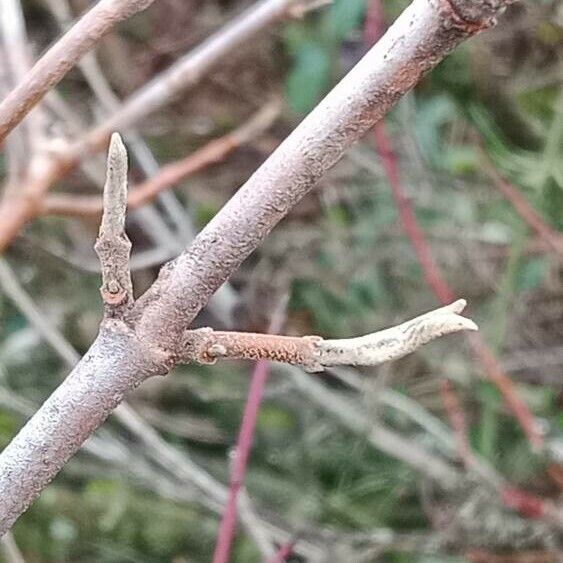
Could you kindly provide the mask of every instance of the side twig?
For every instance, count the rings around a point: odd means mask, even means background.
[[[103,197],[104,210],[98,238],[95,245],[95,250],[99,257],[102,271],[102,285],[101,292],[107,317],[119,316],[125,307],[130,307],[133,303],[133,294],[129,263],[131,248],[131,243],[125,232],[125,218],[127,199],[127,153],[119,134],[114,133],[110,142],[107,167],[107,177]]]
[[[186,331],[186,350],[181,360],[205,363],[214,363],[218,359],[248,359],[257,360],[266,359],[300,366],[311,372],[321,371],[328,367],[340,365],[354,365],[371,366],[398,359],[413,352],[419,347],[441,336],[464,330],[477,330],[475,323],[469,319],[460,315],[466,304],[465,300],[461,299],[449,305],[432,311],[394,327],[363,336],[349,339],[325,340],[318,336],[297,337],[250,333],[217,331],[208,328]]]

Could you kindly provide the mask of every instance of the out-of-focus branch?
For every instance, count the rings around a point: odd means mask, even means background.
[[[477,137],[478,145],[480,149],[481,159],[483,169],[492,181],[495,187],[508,201],[512,206],[518,215],[540,239],[544,241],[548,248],[558,255],[563,257],[563,235],[548,225],[526,200],[520,191],[501,174],[495,166],[485,148],[482,139]]]
[[[228,57],[260,32],[284,18],[294,16],[296,6],[310,6],[309,0],[261,0],[197,47],[185,55],[167,70],[157,75],[145,86],[131,96],[97,127],[55,154],[46,155],[35,166],[37,172],[31,177],[26,185],[20,187],[19,197],[3,198],[0,202],[0,253],[4,251],[25,224],[41,213],[41,203],[45,193],[83,159],[104,148],[112,132],[116,130],[124,131],[138,124],[150,113],[162,108],[182,93],[196,86],[219,62]],[[106,4],[118,0],[104,0]],[[64,37],[73,32],[75,26]],[[99,7],[100,3],[92,11]]]
[[[442,401],[444,406],[454,434],[458,456],[468,470],[473,466],[474,461],[468,437],[467,427],[465,417],[456,392],[452,384],[449,380],[445,379],[441,382],[440,390]]]
[[[85,53],[89,51],[113,26],[149,6],[155,0],[101,0],[89,11],[40,58],[22,80],[0,104],[0,143],[13,128],[19,123],[50,88],[57,84]]]
[[[367,335],[349,339],[325,340],[318,336],[297,337],[250,333],[217,331],[208,328],[186,331],[186,349],[182,359],[186,361],[196,361],[202,363],[213,363],[218,359],[250,359],[255,360],[266,359],[294,365],[298,365],[311,372],[322,371],[327,367],[339,365],[356,365],[371,366],[398,359],[414,351],[419,347],[441,336],[464,330],[477,330],[475,323],[459,314],[465,306],[465,301],[461,299],[452,304],[430,312],[397,326]]]
[[[128,195],[127,205],[130,210],[137,208],[150,202],[159,194],[172,187],[187,177],[203,170],[211,165],[222,161],[231,153],[241,146],[254,140],[270,126],[278,116],[280,111],[280,105],[278,101],[267,105],[252,117],[249,121],[230,133],[218,139],[214,140],[195,152],[180,160],[163,166],[155,176],[131,188]],[[54,194],[46,196],[41,202],[41,214],[50,214],[85,217],[101,215],[103,207],[101,196],[80,196],[61,194]]]
[[[346,150],[375,124],[394,103],[454,48],[484,27],[494,25],[494,16],[502,11],[507,2],[478,2],[482,19],[465,21],[451,11],[452,0],[435,2],[414,0],[383,37],[274,152],[216,216],[205,227],[188,250],[162,269],[157,280],[145,294],[139,298],[123,320],[107,318],[101,323],[99,335],[79,364],[0,454],[0,533],[6,532],[92,433],[122,401],[126,393],[151,376],[168,373],[185,352],[186,330],[213,294],[257,247],[282,218],[314,187],[326,171],[338,161]],[[403,445],[407,454],[428,471],[435,470],[445,483],[452,475],[449,466],[427,466],[431,461],[410,444]],[[394,439],[387,442],[387,448],[395,449],[398,442]],[[377,429],[377,440],[385,442],[387,438]]]
[[[3,70],[1,93],[2,97],[10,92],[14,86],[20,82],[29,70],[31,61],[30,45],[27,36],[23,12],[20,0],[5,0],[0,6],[0,53]],[[25,179],[30,154],[33,154],[42,133],[39,122],[39,116],[36,111],[19,130],[6,141],[6,148],[8,168],[8,180],[5,190],[15,192]]]
[[[440,302],[447,303],[453,299],[453,292],[443,277],[432,256],[429,244],[419,226],[410,202],[401,183],[398,164],[386,132],[385,124],[382,120],[374,126],[374,146],[380,157],[391,188],[393,197],[400,217],[402,227],[414,250],[424,275],[427,284]],[[482,366],[486,377],[499,389],[508,408],[518,421],[528,440],[534,448],[540,448],[543,444],[543,436],[532,414],[523,400],[518,397],[511,380],[502,370],[500,364],[492,352],[480,336],[476,334],[468,336],[469,342],[475,356]],[[371,0],[370,9],[371,13],[366,22],[365,36],[367,44],[382,33],[384,25],[380,0]],[[462,8],[462,13],[469,15],[475,13],[471,2]],[[450,2],[450,7],[466,4],[461,0]]]
[[[8,531],[0,540],[0,550],[4,556],[6,563],[25,563],[25,560],[16,542],[12,533]]]

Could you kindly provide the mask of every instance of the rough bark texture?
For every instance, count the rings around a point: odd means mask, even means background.
[[[239,266],[270,231],[339,159],[347,148],[361,136],[408,90],[459,43],[491,23],[491,18],[502,6],[492,10],[490,1],[458,0],[455,6],[472,8],[471,17],[482,15],[467,23],[452,10],[449,0],[415,0],[382,39],[272,155],[200,234],[190,249],[162,270],[157,282],[136,304],[126,321],[136,328],[131,332],[127,324],[110,319],[106,320],[99,337],[79,365],[0,455],[0,533],[5,532],[123,397],[126,392],[148,377],[171,369],[175,355],[181,355],[180,346],[186,329],[213,293]]]
[[[205,363],[213,363],[219,358],[259,360],[264,359],[285,363],[299,365],[310,372],[321,371],[327,367],[341,365],[376,365],[400,358],[414,351],[421,346],[441,336],[464,330],[477,330],[476,324],[469,319],[460,315],[467,303],[461,299],[451,304],[432,311],[393,327],[363,336],[347,339],[325,340],[319,336],[307,336],[299,337],[237,332],[213,331],[210,327],[186,332],[187,338],[183,359]]]
[[[0,533],[7,531],[88,437],[123,400],[125,393],[152,375],[163,374],[169,370],[165,357],[147,349],[123,323],[109,320],[102,328],[98,337],[88,352],[68,377],[47,400],[2,453],[0,463]]]
[[[355,67],[277,149],[198,236],[190,248],[168,267],[163,269],[158,280],[139,302],[140,317],[138,329],[142,338],[159,342],[170,351],[178,347],[180,330],[191,323],[209,298],[299,200],[311,190],[323,174],[338,161],[346,149],[378,121],[393,104],[459,43],[478,30],[472,23],[467,27],[458,18],[446,17],[451,11],[449,3],[425,0],[415,0],[405,11],[382,38]],[[490,23],[489,8],[483,25]],[[489,6],[484,2],[472,2],[477,5]]]

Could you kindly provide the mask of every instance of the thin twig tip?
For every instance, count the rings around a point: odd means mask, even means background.
[[[108,162],[118,162],[122,166],[127,166],[127,151],[121,136],[118,132],[114,132],[111,136],[108,151]]]
[[[480,330],[477,324],[472,320],[466,317],[460,316],[459,315],[460,323],[464,330],[476,331]]]
[[[460,313],[464,310],[467,305],[467,301],[464,299],[459,299],[447,306],[451,311],[452,311],[456,313]]]

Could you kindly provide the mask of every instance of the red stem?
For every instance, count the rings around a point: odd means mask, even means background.
[[[257,416],[261,402],[265,385],[269,372],[269,361],[261,360],[255,364],[238,438],[235,449],[229,485],[229,493],[228,500],[223,513],[217,538],[213,560],[213,563],[228,563],[236,524],[238,495],[244,483],[248,459],[253,440]]]
[[[470,468],[473,462],[473,457],[468,437],[466,421],[465,416],[453,384],[447,379],[442,381],[440,391],[443,403],[454,434],[458,456],[463,462],[466,468]]]
[[[432,256],[428,242],[419,226],[410,202],[401,184],[397,160],[386,132],[383,119],[374,126],[374,148],[379,155],[390,185],[402,227],[412,246],[424,274],[425,281],[440,302],[444,304],[454,300],[454,293],[444,279]],[[516,393],[511,380],[501,369],[498,361],[479,334],[472,334],[468,339],[475,357],[480,363],[487,378],[497,386],[509,410],[518,421],[532,447],[539,448],[543,445],[543,437],[529,409]],[[368,45],[381,36],[385,28],[382,8],[380,0],[370,0],[364,31],[364,40]]]
[[[264,388],[269,374],[270,362],[266,360],[258,360],[255,365],[252,373],[251,380],[238,437],[234,452],[234,459],[231,468],[228,499],[222,515],[213,558],[213,563],[228,563],[236,526],[237,514],[237,503],[240,490],[244,483],[248,460],[253,441],[257,417],[263,395]],[[274,313],[268,330],[273,333],[279,333],[284,323],[285,310],[288,300],[284,298]]]
[[[295,542],[291,540],[289,543],[283,544],[272,558],[268,560],[268,563],[284,563],[288,557],[292,554],[294,548]]]

